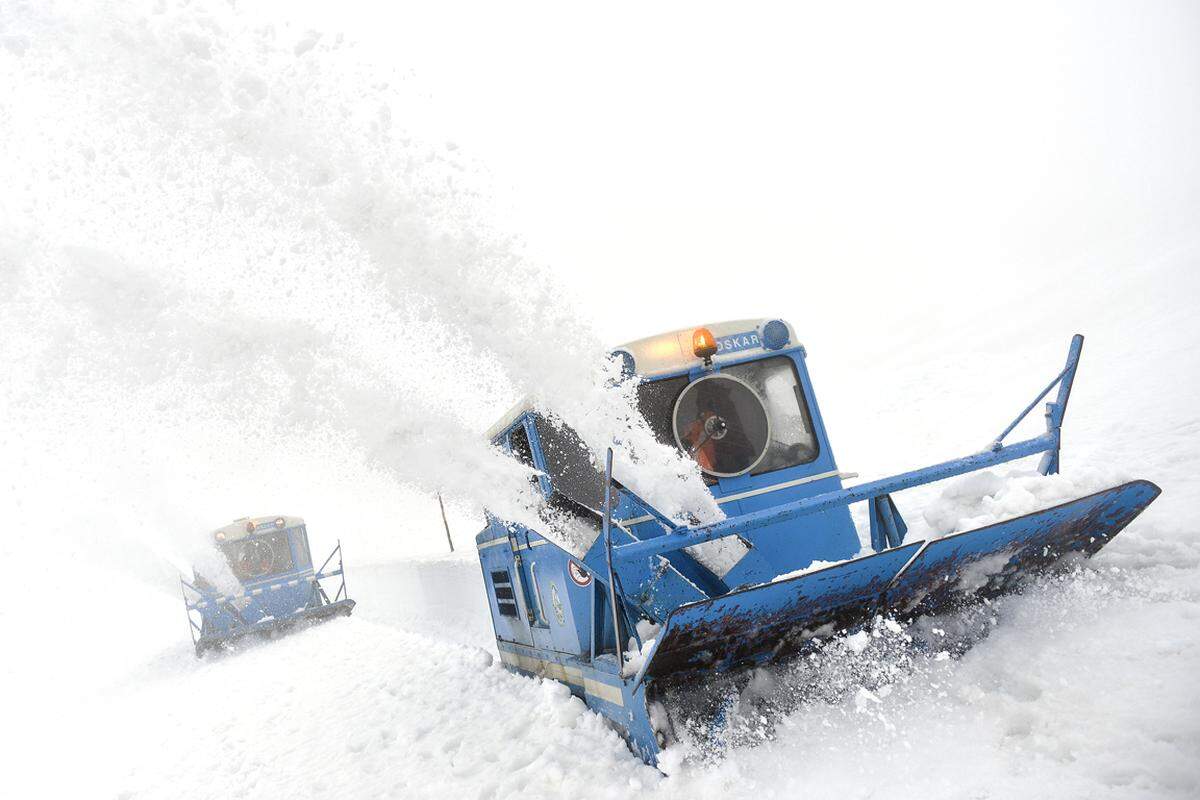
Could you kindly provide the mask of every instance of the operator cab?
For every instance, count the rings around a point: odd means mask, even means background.
[[[627,719],[627,710],[644,703],[626,665],[629,638],[636,649],[680,607],[701,604],[746,586],[766,583],[818,560],[843,560],[859,552],[859,540],[847,508],[840,506],[782,523],[765,523],[720,539],[683,547],[640,561],[621,560],[609,575],[601,521],[605,490],[603,463],[569,426],[522,401],[488,431],[489,441],[536,471],[534,481],[557,523],[554,532],[488,516],[487,527],[475,537],[500,656],[508,669],[562,680],[589,704],[616,719]],[[658,440],[694,458],[713,496],[729,518],[843,488],[834,460],[805,363],[805,351],[782,320],[740,320],[675,331],[622,345],[615,352],[628,376],[637,380],[637,406]],[[613,548],[673,535],[674,524],[629,490],[615,482],[611,532]],[[655,734],[645,730],[630,735],[644,755],[652,750]],[[623,623],[614,623],[612,577]]]
[[[735,320],[675,331],[624,344],[614,350],[627,375],[636,377],[638,407],[656,438],[695,460],[711,493],[727,516],[737,516],[841,488],[846,474],[838,471],[805,363],[806,354],[789,325],[780,319]],[[764,582],[817,561],[835,561],[851,557],[861,549],[848,509],[839,507],[785,523],[762,526],[737,537],[690,548],[667,557],[680,579],[677,592],[668,592],[663,581],[645,595],[652,619],[685,601],[718,595],[737,587]],[[604,484],[600,462],[569,427],[534,410],[529,403],[520,403],[488,431],[492,442],[539,472],[538,488],[551,506],[571,512],[579,524],[570,542],[555,542],[582,562],[597,545]],[[668,528],[624,492],[614,514],[614,522],[635,541],[664,535]],[[500,527],[480,534],[481,540],[492,538]]]
[[[627,370],[638,377],[638,408],[659,440],[694,458],[720,507],[730,516],[753,512],[842,487],[843,475],[835,463],[806,364],[806,352],[789,324],[780,319],[752,319],[715,323],[638,340],[616,348]],[[760,528],[742,538],[751,550],[720,578],[727,588],[766,581],[803,563],[849,558],[861,548],[847,509],[842,508],[797,522]],[[648,534],[650,526],[639,515],[623,521]]]

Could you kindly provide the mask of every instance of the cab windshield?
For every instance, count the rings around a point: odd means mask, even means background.
[[[755,475],[811,462],[817,457],[818,449],[810,415],[793,361],[785,355],[729,366],[690,382],[686,376],[646,382],[638,387],[639,408],[659,441],[676,447],[694,459],[710,480],[745,474]]]
[[[293,566],[292,554],[286,531],[275,531],[269,533],[252,535],[244,539],[224,543],[220,546],[235,576],[242,582],[291,570]]]

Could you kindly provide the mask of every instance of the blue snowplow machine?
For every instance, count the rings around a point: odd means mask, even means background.
[[[208,650],[227,646],[247,636],[269,636],[311,621],[349,615],[356,604],[346,593],[340,541],[321,566],[314,571],[304,519],[297,517],[243,518],[213,532],[214,544],[224,557],[238,585],[235,591],[220,591],[212,580],[194,570],[193,581],[180,579],[196,656],[200,657]],[[331,597],[323,581],[328,582],[340,577],[339,586]]]
[[[1084,338],[1072,338],[1065,366],[1033,402],[982,452],[878,480],[847,486],[834,457],[801,346],[783,320],[742,320],[664,334],[624,345],[614,352],[638,383],[639,408],[656,437],[693,457],[726,518],[715,523],[686,525],[670,519],[613,477],[611,451],[596,457],[570,428],[524,402],[511,411],[489,431],[490,440],[533,469],[546,505],[546,525],[540,531],[492,517],[476,539],[500,657],[509,670],[562,681],[591,708],[613,722],[635,752],[649,764],[681,733],[664,698],[682,696],[702,681],[803,654],[819,640],[865,627],[879,614],[905,619],[954,609],[1015,590],[1031,576],[1059,570],[1097,552],[1161,493],[1156,485],[1140,479],[1014,519],[930,540],[906,541],[907,528],[893,495],[904,490],[1037,454],[1042,475],[1058,472],[1063,420]],[[1008,434],[1050,394],[1044,408],[1045,433],[1007,444]],[[871,546],[865,555],[848,507],[866,502]]]

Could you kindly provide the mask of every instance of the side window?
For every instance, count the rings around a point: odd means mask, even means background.
[[[754,475],[811,462],[817,458],[819,448],[811,418],[794,362],[788,356],[777,356],[771,358],[743,363],[727,368],[724,372],[742,379],[758,393],[771,420],[771,441],[765,456],[750,473]]]
[[[286,531],[278,531],[265,534],[251,535],[242,540],[223,543],[220,548],[224,552],[234,574],[241,581],[258,579],[265,576],[290,570],[294,567],[293,555]]]
[[[311,553],[307,535],[306,526],[303,525],[296,529],[296,534],[298,541],[298,549],[302,564],[298,565],[307,569],[312,567]]]
[[[494,593],[498,609],[501,615],[514,618],[518,617],[518,612],[509,573],[505,570],[495,570],[490,573]]]

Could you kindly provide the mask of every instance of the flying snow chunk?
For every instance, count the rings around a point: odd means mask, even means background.
[[[845,638],[845,643],[848,649],[856,654],[860,654],[866,649],[870,642],[870,635],[865,631],[860,631]]]

